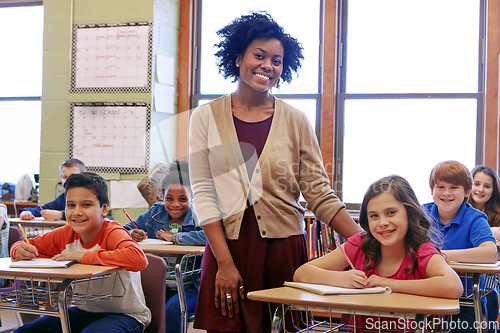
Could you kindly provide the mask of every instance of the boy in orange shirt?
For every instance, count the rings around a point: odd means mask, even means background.
[[[67,224],[44,235],[30,239],[30,245],[23,241],[19,241],[12,246],[10,254],[13,259],[24,260],[38,257],[59,260],[75,260],[79,263],[118,266],[123,269],[107,280],[111,286],[115,278],[120,278],[124,288],[113,289],[114,297],[94,303],[79,305],[69,308],[69,320],[72,332],[102,332],[123,331],[141,333],[151,320],[151,314],[146,305],[139,272],[148,265],[147,258],[139,245],[132,240],[128,232],[117,222],[104,219],[108,211],[108,192],[105,180],[97,174],[84,172],[70,175],[65,183]],[[59,317],[44,316],[19,328],[14,332],[62,332]]]

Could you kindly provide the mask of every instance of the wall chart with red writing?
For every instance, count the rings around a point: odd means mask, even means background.
[[[70,102],[69,138],[69,156],[83,161],[89,171],[100,172],[139,173],[148,171],[149,165],[151,111],[149,102]]]
[[[148,21],[136,22],[107,23],[97,24],[73,24],[72,47],[72,63],[70,93],[78,93],[121,92],[151,92],[152,42],[152,22]]]

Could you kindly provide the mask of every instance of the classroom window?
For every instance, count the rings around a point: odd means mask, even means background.
[[[349,208],[358,208],[368,186],[377,179],[392,174],[398,174],[406,178],[414,189],[421,203],[432,201],[428,180],[432,167],[440,161],[451,159],[458,160],[471,169],[482,160],[483,135],[484,71],[485,1],[429,0],[411,1],[389,0],[343,0],[341,4],[341,16],[339,53],[336,144],[335,189]]]
[[[304,60],[297,76],[293,78],[290,84],[282,83],[279,89],[273,89],[273,94],[306,113],[319,137],[319,122],[321,76],[320,71],[320,41],[322,30],[322,0],[309,1],[306,3],[302,0],[255,0],[251,2],[243,2],[231,0],[215,0],[207,1],[199,0],[195,2],[196,21],[195,30],[195,60],[194,73],[193,106],[197,106],[223,95],[233,92],[236,88],[236,84],[224,79],[218,72],[215,55],[216,49],[212,46],[221,40],[215,33],[235,18],[253,11],[265,10],[291,35],[301,43],[304,49]],[[284,10],[287,8],[294,8],[294,10]]]
[[[26,1],[19,6],[12,0],[8,6],[0,5],[0,32],[0,43],[4,52],[0,52],[0,117],[2,140],[2,155],[5,159],[16,163],[0,163],[0,182],[11,182],[15,184],[23,174],[27,173],[33,179],[33,174],[39,174],[41,119],[42,66],[43,34],[43,7],[40,2],[31,2],[39,5],[27,5]]]

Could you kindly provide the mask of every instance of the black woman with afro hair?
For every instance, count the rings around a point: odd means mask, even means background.
[[[202,264],[202,276],[194,327],[209,332],[270,332],[272,309],[263,303],[247,300],[246,292],[283,286],[284,281],[292,281],[295,270],[307,261],[304,221],[305,210],[298,202],[301,193],[316,217],[328,224],[346,238],[361,230],[346,212],[344,205],[334,193],[324,168],[316,135],[306,115],[273,95],[270,90],[282,81],[289,83],[300,67],[303,59],[301,44],[291,36],[266,12],[252,12],[235,19],[216,33],[223,39],[216,46],[219,71],[225,78],[237,83],[237,89],[232,93],[200,106],[193,111],[190,123],[190,147],[189,166],[194,197],[193,204],[208,240]]]

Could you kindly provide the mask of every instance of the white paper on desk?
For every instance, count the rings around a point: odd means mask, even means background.
[[[323,295],[332,295],[339,294],[337,295],[346,294],[388,294],[392,292],[391,287],[380,287],[358,288],[348,288],[329,286],[330,285],[313,284],[297,282],[289,282],[285,281],[284,285],[304,290]]]
[[[137,186],[141,180],[123,180],[119,181],[110,181],[110,208],[148,208],[149,206],[138,190]]]
[[[167,113],[174,114],[175,100],[174,101],[175,93],[175,88],[172,86],[168,86],[156,83],[154,87],[154,110],[157,112]]]
[[[170,85],[174,85],[175,71],[175,62],[174,58],[165,56],[158,54],[156,57],[156,73],[158,82]]]
[[[453,265],[451,264],[460,265],[479,266],[486,267],[499,267],[500,265],[500,260],[495,263],[491,264],[475,263],[468,263],[453,261],[449,261],[448,264]]]
[[[172,242],[159,239],[148,238],[138,243],[141,245],[171,245],[174,243]]]
[[[47,258],[36,258],[34,259],[28,260],[12,261],[9,267],[14,268],[66,268],[77,262],[75,260],[61,261],[57,261]]]

